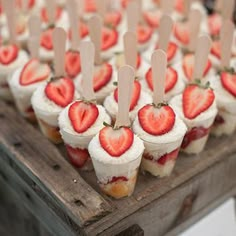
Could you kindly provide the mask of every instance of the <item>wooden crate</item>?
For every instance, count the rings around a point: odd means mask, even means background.
[[[82,235],[163,235],[175,235],[197,220],[223,201],[229,197],[234,196],[236,192],[236,134],[230,137],[210,138],[206,148],[200,155],[192,156],[185,156],[181,154],[177,162],[176,168],[170,177],[161,179],[146,175],[139,174],[138,180],[134,194],[130,197],[119,200],[114,200],[101,193],[96,182],[95,172],[80,173],[68,163],[63,145],[58,147],[52,144],[42,135],[38,129],[27,122],[10,106],[0,101],[0,182],[10,187],[20,200],[17,205],[24,205],[43,227],[45,231],[41,235],[55,235],[59,236]]]

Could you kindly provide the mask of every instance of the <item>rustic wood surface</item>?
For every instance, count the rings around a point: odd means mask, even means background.
[[[66,159],[65,149],[63,145],[59,146],[59,150],[42,136],[38,129],[29,124],[11,107],[0,102],[0,147],[6,154],[5,162],[24,180],[33,191],[61,221],[76,233],[80,232],[89,235],[94,235],[98,234],[105,235],[117,234],[135,224],[139,224],[147,235],[163,235],[177,226],[182,224],[187,218],[196,214],[210,203],[215,201],[222,195],[227,192],[236,185],[236,177],[234,173],[236,166],[236,134],[230,137],[210,138],[206,150],[199,155],[187,157],[181,154],[173,173],[169,178],[158,179],[149,175],[139,175],[137,185],[133,196],[119,200],[114,200],[102,194],[97,184],[94,172],[80,173],[69,164]],[[149,216],[153,216],[153,221],[149,221]]]

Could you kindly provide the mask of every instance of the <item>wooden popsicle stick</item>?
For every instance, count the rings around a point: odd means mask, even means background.
[[[223,19],[232,19],[232,17],[235,7],[235,0],[227,0],[226,2],[225,0],[222,6],[222,10],[221,11]]]
[[[79,18],[83,15],[84,11],[85,2],[84,4],[84,1],[86,0],[76,0],[77,2],[77,13],[79,17]]]
[[[3,7],[6,15],[8,28],[9,34],[9,41],[12,43],[16,43],[16,32],[15,13],[15,4],[14,0],[3,0]]]
[[[82,78],[83,82],[82,83],[82,89],[83,97],[88,101],[95,100],[95,95],[93,87],[94,66],[94,59],[95,49],[94,44],[90,41],[83,41],[85,42],[81,42],[80,47],[81,62]]]
[[[50,25],[55,23],[56,7],[56,1],[54,0],[46,0],[45,2],[46,8],[48,19],[49,26]]]
[[[28,0],[21,0],[22,5],[22,9],[23,13],[27,13],[28,9]]]
[[[222,11],[223,4],[223,0],[216,0],[215,3],[214,7],[215,11],[220,12]]]
[[[28,47],[30,54],[31,58],[37,58],[38,60],[39,56],[39,39],[37,37],[33,37],[31,36],[28,40]]]
[[[170,38],[173,27],[173,22],[172,18],[168,15],[163,15],[160,21],[159,32],[160,37],[159,38],[158,44],[158,48],[161,49],[166,52],[167,51]]]
[[[158,104],[163,102],[164,101],[165,87],[166,74],[167,62],[167,58],[166,54],[163,50],[159,49],[157,50],[155,50],[151,58],[152,75],[153,85],[153,101],[155,105],[159,105]]]
[[[191,5],[192,1],[193,0],[185,0],[183,1],[184,7],[183,15],[186,17],[184,18],[188,18]]]
[[[96,0],[95,3],[96,1],[97,13],[99,14],[102,19],[104,19],[104,17],[106,13],[108,5],[108,1],[106,0]]]
[[[230,65],[231,52],[233,41],[234,29],[234,25],[231,20],[227,20],[223,22],[221,29],[220,36],[221,54],[221,63],[222,69],[226,67],[228,68]]]
[[[136,34],[133,32],[126,32],[124,36],[124,48],[125,60],[125,64],[126,64],[133,67],[135,71],[136,69],[137,51],[137,41]]]
[[[142,0],[131,0],[135,2],[136,2],[138,9],[137,14],[138,12],[138,23],[143,22],[142,11],[143,8],[142,7],[143,3],[142,5]]]
[[[77,50],[79,49],[80,41],[80,35],[79,28],[80,30],[79,16],[77,12],[77,5],[75,0],[67,0],[67,6],[68,14],[70,22],[70,26],[72,35],[71,42],[71,49],[73,50]]]
[[[59,77],[64,76],[65,54],[66,33],[65,30],[59,27],[58,27],[53,30],[52,39],[53,39],[54,57],[54,61],[55,77]]]
[[[198,38],[196,50],[195,55],[194,64],[193,75],[192,80],[196,79],[200,79],[203,77],[203,73],[206,65],[207,63],[209,53],[211,48],[212,42],[212,41],[209,36],[205,35],[203,35]]]
[[[189,51],[193,52],[194,51],[195,51],[197,40],[200,28],[200,24],[202,19],[202,16],[200,11],[196,9],[192,9],[189,14],[189,21],[188,23],[190,35],[190,40],[188,46]]]
[[[174,6],[174,1],[172,0],[161,0],[160,3],[161,8],[164,14],[171,14],[173,12]]]
[[[134,79],[135,75],[134,70],[131,66],[125,65],[118,70],[118,112],[116,118],[115,127],[125,126],[129,126],[130,125],[129,112],[130,105],[133,88]]]
[[[102,20],[100,16],[96,15],[94,15],[89,19],[88,24],[89,32],[91,40],[94,44],[95,48],[95,64],[97,64],[98,65],[102,63],[101,55],[101,51],[102,35]]]
[[[127,27],[128,31],[132,31],[136,33],[136,29],[138,24],[139,19],[139,15],[138,10],[139,12],[138,5],[136,2],[131,1],[128,5],[127,8],[126,12],[127,14]]]

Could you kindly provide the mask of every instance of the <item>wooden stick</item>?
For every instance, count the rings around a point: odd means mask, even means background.
[[[67,0],[67,6],[68,14],[70,22],[71,31],[72,35],[71,42],[71,49],[73,50],[77,50],[79,49],[80,41],[80,30],[79,16],[77,10],[77,4],[75,0]]]
[[[3,0],[3,7],[6,15],[8,28],[9,34],[9,39],[10,43],[16,43],[16,33],[15,28],[16,30],[15,15],[15,1],[13,0]]]
[[[200,24],[202,19],[202,16],[200,11],[196,9],[192,9],[190,12],[189,17],[189,22],[188,22],[190,34],[190,41],[188,45],[189,52],[190,51],[195,51],[196,47],[197,40],[200,28]]]
[[[108,3],[108,1],[106,0],[96,0],[95,3],[96,1],[97,12],[100,16],[102,19],[103,20],[107,11]]]
[[[80,47],[81,62],[82,78],[83,82],[82,83],[82,87],[83,97],[88,101],[95,100],[95,95],[93,87],[94,66],[94,61],[95,49],[94,44],[90,41],[83,41],[85,42],[81,42]]]
[[[89,32],[91,40],[94,44],[95,48],[95,64],[99,65],[100,64],[102,63],[101,55],[101,51],[102,35],[101,37],[102,29],[102,20],[100,16],[96,15],[94,15],[94,16],[90,18],[88,22]]]
[[[64,29],[58,27],[54,29],[52,37],[53,41],[54,55],[54,61],[55,77],[59,77],[64,76],[65,55],[65,49],[66,37],[66,33]]]
[[[215,11],[220,12],[222,11],[223,4],[223,0],[216,0],[215,2],[215,6],[214,7]]]
[[[224,20],[228,19],[232,19],[232,17],[235,7],[235,0],[227,0],[226,2],[225,0],[222,6],[222,16],[224,19]]]
[[[163,15],[160,21],[159,32],[160,37],[159,40],[158,44],[158,48],[161,49],[166,52],[168,48],[169,41],[173,27],[173,22],[172,18],[168,15]]]
[[[137,38],[135,33],[133,32],[126,32],[124,36],[124,48],[125,60],[125,64],[126,64],[133,67],[135,71],[136,69],[137,51]]]
[[[228,68],[230,65],[231,52],[233,41],[234,29],[234,25],[231,20],[227,20],[223,22],[221,29],[220,36],[221,54],[221,63],[222,69],[226,67]]]
[[[129,126],[130,125],[129,112],[130,105],[132,93],[133,91],[133,84],[135,75],[134,70],[131,66],[125,65],[118,70],[118,111],[115,124],[115,127],[125,126]]]
[[[85,3],[83,2],[86,0],[77,0],[77,13],[79,17],[79,18],[83,15],[84,11],[84,7]]]
[[[195,51],[194,68],[192,80],[195,79],[200,79],[203,77],[203,73],[206,65],[207,63],[208,57],[211,47],[212,42],[209,36],[205,35],[198,37],[196,52]]]
[[[23,13],[27,13],[28,9],[28,0],[21,0],[22,5],[22,9]]]
[[[127,14],[127,27],[128,31],[132,31],[136,33],[136,30],[139,19],[139,15],[138,10],[139,12],[138,5],[136,2],[131,1],[128,5],[127,8],[126,12]]]
[[[56,1],[54,0],[47,0],[45,1],[46,9],[49,22],[48,20],[49,25],[50,24],[54,24],[55,23],[56,7]]]
[[[155,105],[159,105],[158,104],[163,102],[164,101],[165,87],[166,74],[167,62],[167,58],[166,54],[163,50],[159,49],[157,50],[155,50],[151,58],[152,73],[153,87],[153,101]]]
[[[161,8],[164,14],[168,14],[170,15],[173,11],[174,5],[174,1],[172,0],[161,0],[160,2]]]
[[[191,5],[192,1],[193,0],[185,0],[183,1],[184,7],[183,15],[186,17],[184,18],[188,18]]]
[[[39,48],[40,42],[41,24],[39,16],[33,15],[29,18],[29,27],[30,37],[28,43],[28,47],[32,58],[38,58],[39,56]]]
[[[143,22],[142,11],[143,8],[142,5],[143,7],[142,0],[132,0],[137,4],[138,10],[137,8],[138,12],[137,10],[138,18],[138,23],[139,23]]]

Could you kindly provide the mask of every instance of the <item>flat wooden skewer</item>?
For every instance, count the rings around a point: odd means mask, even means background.
[[[184,18],[188,18],[191,5],[192,1],[193,0],[185,0],[183,1],[184,7],[183,15],[186,17]]]
[[[45,2],[46,8],[48,19],[48,21],[49,25],[50,25],[54,24],[56,19],[55,20],[56,12],[56,1],[54,0],[48,0],[46,1]]]
[[[108,4],[108,0],[96,0],[95,3],[96,1],[97,12],[102,19],[103,21],[104,19],[105,15],[107,11]]]
[[[170,15],[173,11],[174,5],[174,1],[172,0],[161,0],[160,3],[161,8],[164,14],[168,14]]]
[[[53,30],[53,36],[52,34],[54,53],[54,63],[55,77],[60,77],[64,76],[65,72],[64,70],[65,60],[65,48],[66,38],[66,34],[65,30],[59,27],[58,27]]]
[[[118,112],[116,118],[115,127],[128,126],[130,125],[129,112],[130,105],[133,88],[134,80],[135,75],[134,70],[131,66],[125,65],[118,70]]]
[[[132,2],[129,3],[127,7],[126,13],[127,17],[127,27],[128,31],[132,31],[136,33],[136,29],[139,21],[139,12],[138,5],[137,3],[132,1]]]
[[[230,19],[231,21],[232,17],[235,7],[235,0],[226,0],[228,1],[223,1],[225,2],[221,4],[223,4],[222,7],[222,11],[221,9],[222,16],[224,20],[229,19]]]
[[[82,78],[82,89],[83,97],[88,101],[95,100],[95,95],[93,87],[94,66],[94,61],[95,49],[94,44],[90,41],[83,41],[85,42],[81,42],[80,47],[81,62]]]

